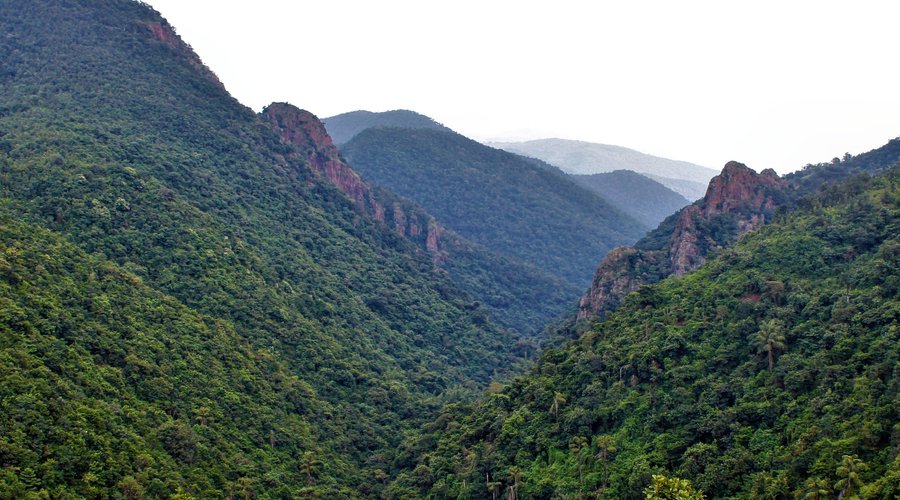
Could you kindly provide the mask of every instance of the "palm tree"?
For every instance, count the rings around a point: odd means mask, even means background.
[[[305,451],[298,465],[298,469],[306,475],[307,485],[312,485],[314,481],[314,476],[318,474],[319,468],[323,463],[316,458],[314,452],[310,451]]]
[[[865,463],[855,455],[846,455],[843,456],[841,465],[837,468],[836,473],[840,479],[834,484],[834,489],[839,491],[837,499],[839,500],[851,494],[854,486],[861,486],[862,482],[859,476],[862,471],[866,469]]]
[[[554,396],[553,396],[550,408],[550,413],[554,415],[555,418],[558,418],[558,412],[561,406],[566,403],[566,399],[564,395],[559,392],[555,392]]]
[[[497,494],[499,493],[502,483],[498,481],[491,481],[488,473],[486,473],[486,483],[487,489],[491,492],[492,496],[492,500],[497,500]]]
[[[595,457],[600,459],[602,463],[604,472],[604,478],[603,487],[604,489],[608,487],[608,455],[617,451],[614,438],[608,435],[599,435],[594,438],[594,444],[599,450]]]
[[[581,436],[574,436],[569,445],[570,450],[575,455],[579,477],[579,485],[581,489],[583,486],[583,458],[588,450],[588,438]]]
[[[774,318],[763,322],[754,338],[754,342],[757,348],[757,353],[766,353],[768,358],[769,371],[772,371],[774,367],[774,357],[776,352],[780,352],[785,350],[787,346],[784,334],[784,323]]]
[[[523,473],[522,469],[517,466],[511,466],[508,471],[508,475],[512,481],[512,486],[511,484],[509,488],[507,500],[518,500],[518,492]]]
[[[828,481],[824,479],[814,478],[808,478],[805,483],[803,491],[804,495],[801,499],[806,500],[822,500],[831,495],[831,490],[828,489]]]

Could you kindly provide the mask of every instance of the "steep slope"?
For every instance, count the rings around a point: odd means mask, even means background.
[[[647,229],[638,222],[629,218],[589,191],[575,184],[562,173],[539,167],[513,154],[485,146],[452,132],[419,129],[374,128],[363,131],[340,149],[347,161],[367,179],[418,202],[437,218],[459,234],[496,252],[520,259],[577,286],[584,287],[598,259],[614,246],[637,239]]]
[[[524,142],[490,143],[493,147],[540,159],[558,167],[571,174],[585,175],[622,170],[631,170],[648,176],[692,201],[703,196],[707,182],[716,174],[715,170],[690,163],[657,157],[623,147],[580,141],[557,139],[541,139]]]
[[[573,179],[579,184],[597,193],[621,211],[632,216],[648,227],[656,227],[662,220],[689,204],[688,200],[678,193],[647,177],[628,170],[619,170],[611,172],[585,175],[572,175]]]
[[[884,177],[854,180],[819,197],[802,199],[798,211],[750,234],[693,273],[640,289],[602,323],[593,323],[580,338],[559,349],[545,351],[533,372],[473,405],[453,405],[421,435],[409,440],[398,464],[404,471],[389,489],[396,495],[489,498],[492,491],[508,491],[520,499],[595,495],[600,498],[641,498],[652,474],[673,475],[690,480],[710,498],[781,498],[857,494],[864,498],[895,498],[900,492],[900,405],[900,288],[900,170],[894,169]],[[852,471],[857,480],[846,482]]]
[[[728,162],[720,174],[711,181],[704,198],[670,216],[656,229],[640,240],[634,247],[618,248],[608,253],[597,270],[590,288],[580,302],[578,318],[582,319],[603,314],[617,307],[624,296],[644,285],[657,282],[671,275],[680,276],[701,266],[712,253],[731,244],[740,236],[763,225],[773,217],[776,206],[784,206],[788,203],[787,184],[770,169],[759,174],[740,163]]]
[[[66,407],[46,413],[37,405],[29,416],[43,423],[24,429],[16,412],[3,412],[0,445],[3,488],[45,488],[108,498],[128,491],[163,497],[179,492],[216,498],[229,495],[288,496],[311,492],[329,496],[371,494],[402,435],[429,416],[442,401],[457,399],[515,368],[522,354],[518,336],[495,325],[483,308],[457,287],[413,241],[386,227],[316,171],[302,148],[284,141],[270,123],[236,102],[160,16],[141,3],[124,0],[10,0],[0,10],[0,197],[5,208],[4,260],[23,269],[5,277],[2,322],[5,337],[0,358],[17,372],[9,381],[11,402],[43,394],[85,397],[83,409]],[[90,320],[108,305],[126,315],[111,323]],[[137,333],[165,346],[130,350]],[[216,438],[205,439],[203,408],[210,410]],[[110,274],[117,283],[108,290],[90,283]],[[207,336],[224,334],[222,348],[211,349]],[[139,470],[155,464],[166,471],[142,476]],[[49,375],[40,362],[53,372],[54,387],[43,387]],[[91,426],[97,440],[76,432]],[[60,369],[51,354],[76,369]],[[19,262],[21,246],[33,255]]]
[[[418,129],[427,129],[451,131],[427,116],[408,110],[397,110],[381,112],[374,112],[359,110],[329,117],[322,120],[335,143],[341,145],[347,142],[365,129],[377,127],[411,128]]]
[[[332,183],[353,200],[359,209],[430,254],[435,262],[449,272],[450,278],[491,312],[491,317],[502,325],[531,336],[545,325],[570,312],[572,301],[582,290],[521,261],[492,253],[483,248],[464,239],[448,229],[412,201],[403,199],[386,190],[371,185],[365,181],[342,159],[322,123],[312,114],[285,103],[273,103],[261,113],[272,125],[286,143],[296,147],[298,157],[305,159],[322,178]]]

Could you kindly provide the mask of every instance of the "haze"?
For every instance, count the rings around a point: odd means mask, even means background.
[[[516,140],[556,137],[620,145],[661,156],[718,168],[734,158],[758,170],[771,167],[783,173],[848,152],[858,155],[900,135],[900,72],[896,64],[896,19],[900,18],[900,4],[893,2],[666,2],[396,1],[370,2],[345,0],[322,2],[259,0],[255,2],[219,1],[150,0],[241,102],[256,110],[273,101],[288,101],[324,117],[358,109],[377,111],[408,108],[429,116],[463,134],[482,140]]]

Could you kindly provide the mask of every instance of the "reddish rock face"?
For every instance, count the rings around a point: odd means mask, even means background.
[[[681,276],[702,266],[710,254],[731,243],[733,239],[719,242],[710,234],[704,234],[703,226],[723,215],[733,217],[737,232],[734,239],[763,225],[777,204],[778,196],[787,185],[773,170],[768,169],[759,174],[739,162],[728,162],[721,173],[711,180],[704,198],[681,211],[667,245],[659,250],[639,250],[632,248],[619,248],[609,253],[596,272],[591,288],[581,299],[578,318],[583,319],[601,315],[617,307],[623,297],[643,285],[659,281],[670,275]]]
[[[411,239],[430,253],[439,261],[445,258],[442,241],[445,232],[443,227],[432,218],[426,216],[424,224],[427,229],[424,239],[418,238],[422,233],[417,215],[406,211],[400,203],[387,202],[348,165],[343,160],[321,121],[313,114],[286,103],[273,103],[263,111],[263,115],[280,135],[282,141],[296,148],[296,154],[304,159],[316,173],[338,188],[356,203],[358,207],[380,223],[386,224],[398,233]],[[386,203],[390,210],[385,210]],[[390,214],[391,222],[387,221]]]
[[[721,174],[711,180],[705,196],[702,201],[702,208],[705,216],[710,216],[722,213],[730,213],[740,210],[762,210],[774,208],[774,201],[772,195],[773,190],[779,190],[784,188],[785,184],[772,169],[768,169],[759,174],[742,164],[732,161],[726,164]]]

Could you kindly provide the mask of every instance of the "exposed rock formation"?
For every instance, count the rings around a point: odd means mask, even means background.
[[[676,213],[634,248],[626,247],[615,249],[609,253],[598,268],[590,289],[581,299],[578,318],[583,319],[601,315],[618,307],[624,296],[643,285],[657,282],[671,275],[679,277],[705,264],[707,256],[732,243],[742,235],[759,227],[768,221],[776,207],[787,202],[785,182],[770,168],[759,174],[742,164],[733,161],[726,164],[722,172],[711,180],[704,198]],[[666,241],[661,245],[646,245],[651,236],[654,241]]]
[[[357,172],[344,162],[321,121],[311,113],[286,103],[273,103],[263,110],[263,115],[279,134],[283,142],[295,148],[293,153],[303,158],[317,174],[339,189],[375,220],[392,228],[401,235],[408,238],[440,260],[446,259],[443,237],[446,231],[437,221],[413,205],[373,187],[363,180]]]

